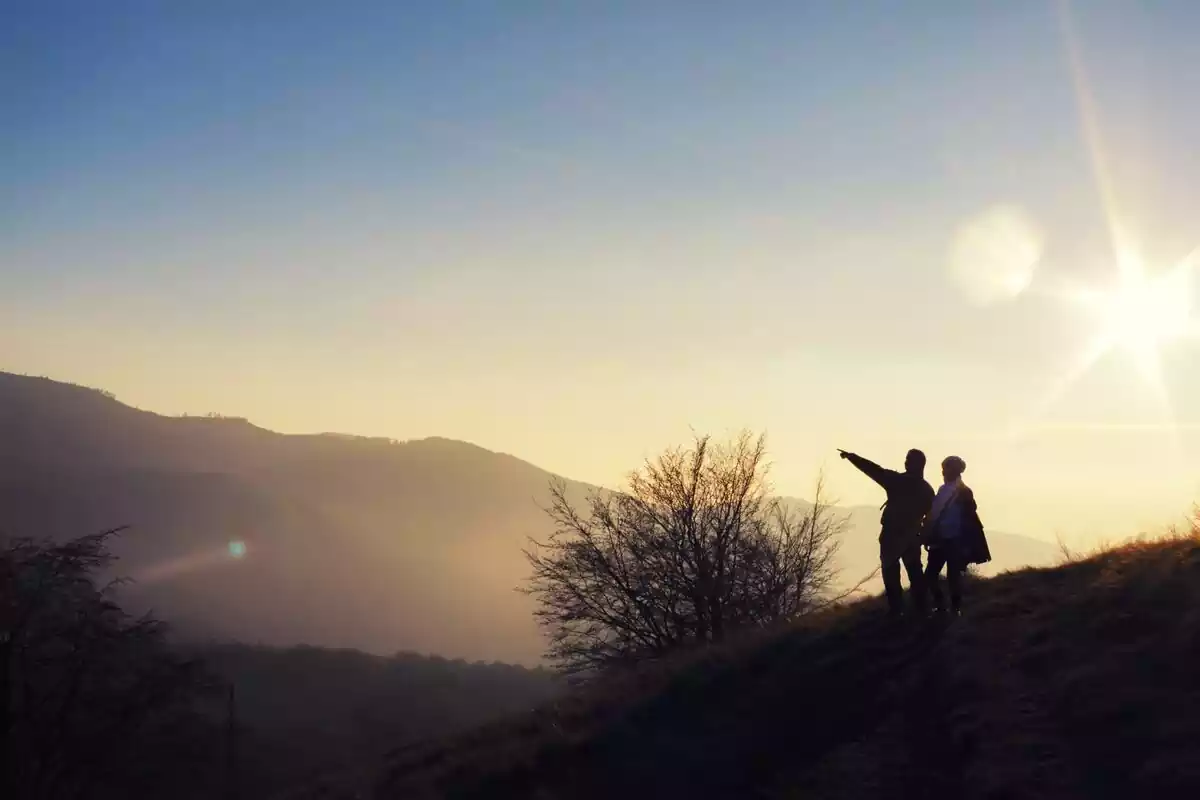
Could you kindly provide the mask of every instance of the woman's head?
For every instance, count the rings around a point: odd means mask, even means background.
[[[966,468],[966,462],[961,458],[953,455],[944,459],[942,463],[942,471],[943,477],[946,482],[952,482],[961,476]]]

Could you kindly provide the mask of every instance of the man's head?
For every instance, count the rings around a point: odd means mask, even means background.
[[[952,455],[943,460],[941,465],[943,478],[945,482],[949,483],[955,481],[962,475],[966,468],[966,463],[962,458]]]
[[[926,464],[926,456],[920,449],[912,449],[908,451],[905,462],[905,471],[909,473],[918,475],[922,474]]]

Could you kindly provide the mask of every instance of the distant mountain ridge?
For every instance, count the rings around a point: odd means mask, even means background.
[[[527,573],[521,550],[529,536],[543,537],[551,531],[543,511],[552,474],[514,456],[439,437],[404,442],[339,434],[284,435],[237,418],[164,416],[131,408],[104,391],[0,372],[0,530],[12,535],[66,537],[124,524],[133,526],[118,545],[121,572],[137,579],[126,595],[191,632],[274,645],[304,643],[385,653],[409,649],[474,659],[535,663],[544,645],[528,598],[514,591]],[[843,578],[852,583],[875,567],[877,508],[848,508],[852,523],[842,549]],[[1050,544],[990,532],[998,567],[1047,562],[1054,554]],[[594,486],[568,480],[568,496],[581,501]],[[232,540],[246,543],[246,557],[235,560],[227,549]]]
[[[519,459],[441,437],[407,442],[332,435],[282,435],[234,418],[164,416],[127,407],[105,392],[44,379],[0,373],[0,529],[11,535],[65,537],[124,524],[133,526],[118,544],[121,572],[137,579],[126,595],[168,618],[222,637],[281,645],[308,643],[386,653],[408,649],[467,658],[532,663],[543,648],[527,599],[513,591],[525,574],[520,550],[529,534],[544,534],[549,473]],[[225,556],[229,541],[245,541],[248,555],[239,562]],[[571,491],[581,496],[590,487],[571,482]]]

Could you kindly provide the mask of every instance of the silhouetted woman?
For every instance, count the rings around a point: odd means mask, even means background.
[[[952,613],[956,616],[961,615],[962,593],[962,578],[968,564],[990,562],[990,554],[972,490],[961,479],[966,467],[965,461],[957,456],[949,456],[942,463],[943,484],[936,493],[933,505],[927,517],[922,538],[929,552],[925,581],[937,612],[945,612],[944,596],[939,581],[939,574],[944,566],[947,571]]]

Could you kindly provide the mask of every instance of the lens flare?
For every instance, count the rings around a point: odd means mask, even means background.
[[[1044,239],[1031,217],[1018,206],[996,205],[962,225],[953,241],[950,258],[950,274],[973,303],[985,305],[1016,298],[1029,287],[1042,256]]]
[[[229,555],[235,559],[242,559],[246,554],[247,550],[245,542],[240,540],[229,541],[228,547]]]

